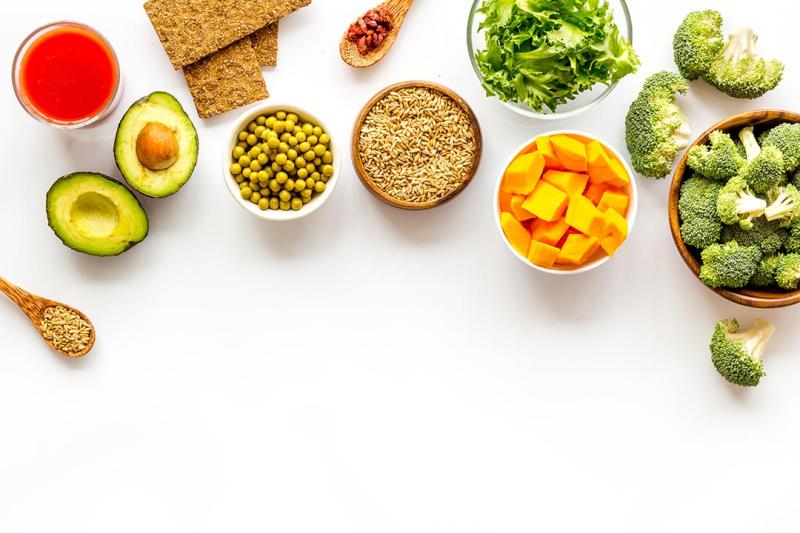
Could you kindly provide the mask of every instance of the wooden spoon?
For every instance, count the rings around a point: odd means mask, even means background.
[[[64,356],[72,358],[82,357],[90,351],[94,345],[96,336],[95,329],[90,320],[81,312],[67,305],[31,294],[19,288],[0,278],[0,290],[11,300],[18,305],[33,323],[44,339],[55,351]],[[62,347],[57,346],[56,340],[46,337],[43,322],[45,310],[54,307],[61,307],[78,315],[89,327],[89,336],[84,348],[74,351],[67,351]]]
[[[392,47],[397,37],[408,12],[413,3],[413,0],[388,0],[381,5],[391,14],[393,27],[389,32],[383,43],[376,49],[364,56],[359,53],[356,44],[349,41],[347,37],[348,33],[347,30],[340,44],[340,54],[343,60],[349,65],[356,68],[365,68],[371,66],[382,60]]]

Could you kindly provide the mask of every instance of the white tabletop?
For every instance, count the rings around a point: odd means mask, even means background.
[[[460,93],[473,107],[484,129],[484,161],[475,181],[454,201],[434,211],[405,213],[378,202],[358,181],[346,156],[340,184],[327,205],[306,219],[285,226],[262,223],[234,204],[219,175],[220,146],[238,112],[199,121],[181,73],[172,70],[138,0],[41,0],[0,7],[0,72],[9,72],[14,49],[31,29],[50,20],[71,19],[91,24],[109,36],[123,64],[125,96],[115,116],[97,134],[72,136],[37,124],[19,108],[8,82],[0,83],[0,160],[4,164],[0,194],[0,275],[37,293],[74,304],[91,316],[98,330],[97,346],[84,361],[63,361],[48,350],[21,312],[0,300],[0,531],[9,533],[180,532],[560,532],[789,531],[798,529],[800,363],[796,323],[800,308],[758,312],[729,303],[700,285],[680,260],[668,230],[666,202],[668,182],[639,178],[640,216],[629,242],[607,266],[581,277],[558,278],[537,273],[513,258],[501,241],[492,217],[491,196],[500,167],[516,145],[554,125],[522,119],[485,97],[469,65],[465,42],[467,0],[418,0],[391,55],[371,71],[351,71],[338,58],[338,41],[347,24],[372,1],[317,0],[281,25],[280,66],[264,73],[274,101],[302,105],[325,119],[345,148],[356,113],[371,95],[390,83],[416,78],[440,82]],[[143,201],[152,221],[149,238],[127,254],[110,260],[85,256],[64,248],[45,223],[44,195],[56,177],[81,169],[117,175],[111,141],[118,117],[133,100],[154,90],[168,90],[185,104],[201,135],[200,161],[192,181],[174,198]],[[797,52],[797,7],[788,0],[764,2],[708,0],[705,6],[723,8],[730,27],[747,23],[762,33],[761,46],[786,62],[786,79],[778,89],[758,101],[735,101],[698,82],[682,102],[696,132],[737,111],[773,107],[797,110],[800,62]],[[685,13],[701,6],[686,0],[658,4],[632,0],[636,47],[645,65],[595,110],[557,125],[598,134],[624,152],[623,116],[646,75],[672,66],[671,34]],[[767,354],[768,375],[756,390],[734,390],[715,373],[707,347],[715,320],[735,315],[748,326],[755,316],[773,319],[778,329]]]

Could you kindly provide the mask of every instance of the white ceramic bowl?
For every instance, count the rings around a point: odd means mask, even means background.
[[[249,109],[233,124],[223,145],[222,162],[222,174],[227,188],[237,203],[243,208],[255,216],[264,220],[275,221],[287,221],[299,219],[309,215],[321,207],[332,194],[338,181],[341,169],[340,147],[330,128],[315,115],[296,106],[286,104],[264,103],[266,104]],[[256,205],[241,197],[240,188],[229,172],[232,161],[231,153],[238,142],[238,134],[241,130],[246,129],[247,125],[258,116],[263,114],[269,115],[279,111],[297,114],[302,120],[311,122],[319,126],[330,136],[331,140],[329,147],[333,155],[333,161],[334,175],[327,181],[325,191],[321,194],[316,195],[298,211],[262,210]]]
[[[630,199],[630,203],[626,217],[628,224],[628,240],[633,229],[638,210],[638,192],[634,174],[627,162],[611,144],[593,134],[575,130],[560,130],[556,131],[545,132],[530,139],[517,148],[502,167],[499,174],[492,198],[495,222],[501,238],[511,253],[518,259],[533,269],[550,274],[559,275],[571,275],[584,273],[595,269],[605,264],[613,258],[606,255],[601,251],[597,253],[596,257],[583,266],[578,267],[566,265],[556,265],[550,269],[535,265],[515,250],[506,237],[501,225],[500,218],[499,196],[500,188],[506,169],[517,156],[534,142],[539,136],[549,136],[561,134],[570,134],[596,140],[613,153],[631,178],[630,184],[624,188]]]

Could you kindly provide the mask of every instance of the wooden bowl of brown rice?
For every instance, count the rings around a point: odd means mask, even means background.
[[[434,83],[423,81],[408,81],[387,87],[374,96],[365,106],[357,118],[352,134],[352,156],[354,167],[363,184],[378,198],[395,207],[411,210],[429,209],[443,204],[458,195],[471,181],[478,169],[482,152],[482,137],[478,121],[469,105],[452,90]]]

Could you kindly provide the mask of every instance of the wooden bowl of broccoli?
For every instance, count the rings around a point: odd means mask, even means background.
[[[669,197],[669,220],[674,241],[684,261],[700,281],[723,297],[738,304],[756,308],[780,308],[800,303],[800,114],[776,110],[762,110],[737,114],[714,125],[697,138],[684,153],[673,176]]]

